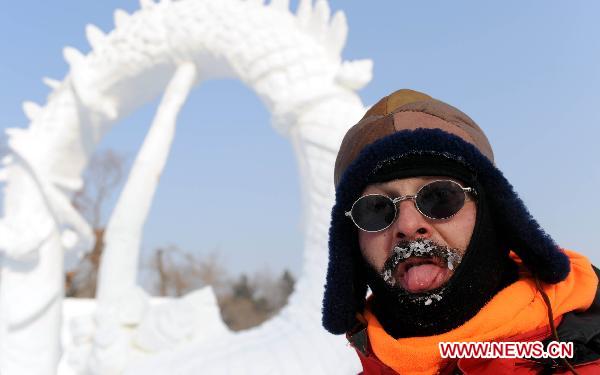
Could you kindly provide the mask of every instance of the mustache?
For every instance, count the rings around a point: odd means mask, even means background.
[[[384,281],[390,286],[394,286],[396,283],[394,276],[394,271],[398,265],[406,261],[411,257],[434,258],[440,259],[446,265],[448,269],[452,271],[459,265],[462,260],[462,256],[460,250],[455,248],[451,248],[447,246],[441,245],[430,239],[417,239],[411,241],[403,240],[394,245],[391,254],[385,262],[381,274]]]

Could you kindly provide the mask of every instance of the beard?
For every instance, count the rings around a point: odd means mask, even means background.
[[[458,327],[477,314],[481,309],[497,292],[518,279],[517,266],[508,256],[509,249],[498,236],[486,202],[483,197],[478,203],[478,211],[475,227],[469,244],[466,250],[452,249],[427,240],[420,240],[397,243],[381,270],[377,270],[367,261],[363,259],[364,277],[373,294],[373,298],[369,302],[371,309],[387,333],[395,338],[406,337],[427,336],[444,333]],[[406,274],[401,271],[402,266],[412,261],[412,269],[403,268],[410,273],[415,264],[419,266],[424,259],[449,272],[444,280],[433,283],[431,275],[427,278],[421,275],[421,280],[425,279],[424,288],[411,288],[416,284],[406,279]],[[418,275],[409,276],[414,280],[420,280]]]
[[[429,239],[417,239],[412,241],[403,240],[394,245],[390,254],[380,271],[376,271],[373,265],[367,262],[369,285],[376,296],[384,295],[387,302],[392,302],[398,306],[398,310],[410,310],[423,316],[422,310],[435,310],[442,300],[447,290],[447,286],[458,267],[462,262],[464,250],[447,247]],[[416,284],[420,284],[421,288],[410,288]]]
[[[431,304],[434,299],[439,301],[443,296],[444,286],[452,276],[455,270],[461,263],[464,250],[441,245],[430,239],[419,239],[411,241],[404,240],[397,243],[393,248],[381,271],[380,276],[394,294],[400,297],[403,302],[408,299],[417,303]]]

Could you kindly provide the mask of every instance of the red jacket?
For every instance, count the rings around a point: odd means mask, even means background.
[[[557,328],[558,336],[562,342],[574,342],[574,357],[569,360],[579,375],[594,374],[600,374],[600,287],[598,287],[592,306],[583,312],[571,312],[563,315],[556,320],[559,324]],[[572,372],[558,359],[492,358],[462,358],[460,359],[449,359],[440,371],[440,375],[467,374],[568,374]],[[363,368],[362,375],[393,375],[398,374],[377,358],[373,352],[368,337],[366,327],[347,335],[349,342],[355,349],[361,361]],[[511,337],[509,341],[552,341],[547,337],[548,327],[543,328]],[[600,278],[600,271],[594,267],[595,274]]]

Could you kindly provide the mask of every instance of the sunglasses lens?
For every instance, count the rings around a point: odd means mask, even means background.
[[[450,217],[457,213],[463,206],[465,201],[465,194],[460,185],[451,181],[435,181],[424,186],[419,192],[416,203],[420,211],[428,217],[436,219],[445,219]]]
[[[351,214],[354,221],[362,230],[369,231],[378,231],[386,228],[393,222],[396,214],[395,206],[391,199],[385,196],[379,195],[368,195],[362,197],[356,201],[352,208]]]

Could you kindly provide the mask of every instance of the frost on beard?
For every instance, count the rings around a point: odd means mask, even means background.
[[[449,270],[454,271],[461,261],[462,257],[457,249],[450,248],[446,246],[442,246],[429,239],[418,239],[413,241],[403,241],[395,245],[390,256],[384,265],[384,269],[381,273],[383,280],[391,287],[395,287],[397,283],[394,273],[397,266],[411,257],[436,257],[442,260]],[[435,301],[439,301],[442,299],[444,288],[442,288],[433,293],[421,293],[412,295],[415,301],[422,302],[425,306],[429,306]]]

